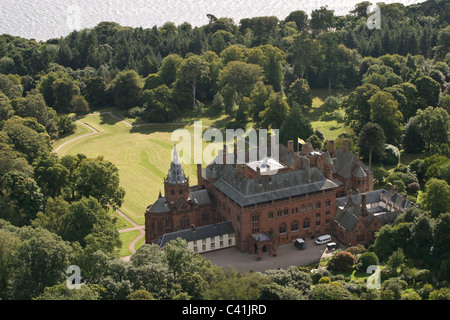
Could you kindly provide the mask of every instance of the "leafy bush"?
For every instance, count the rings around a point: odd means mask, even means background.
[[[356,259],[354,255],[349,252],[343,251],[339,252],[333,256],[329,263],[330,269],[337,271],[347,272],[353,270],[353,266],[355,265],[356,261]]]
[[[415,182],[408,184],[406,188],[406,190],[408,193],[409,194],[417,194],[420,189],[420,184],[416,182]]]
[[[384,153],[381,158],[382,163],[386,165],[397,165],[400,161],[400,152],[398,148],[393,145],[389,144],[385,144]]]
[[[366,272],[367,268],[372,265],[377,265],[379,264],[379,260],[376,254],[372,252],[366,252],[360,255],[357,261],[357,270],[361,272]]]

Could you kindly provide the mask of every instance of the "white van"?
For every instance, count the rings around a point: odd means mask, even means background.
[[[316,239],[315,243],[318,244],[323,244],[331,241],[331,236],[327,234],[325,235],[320,236]]]

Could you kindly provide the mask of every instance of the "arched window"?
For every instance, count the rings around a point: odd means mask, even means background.
[[[273,219],[273,213],[271,210],[268,214],[268,218],[271,219]]]
[[[290,209],[286,208],[284,210],[284,215],[288,215],[289,214],[289,210]]]
[[[181,195],[183,194],[183,190],[181,188],[179,191],[180,196]]]
[[[306,206],[303,204],[301,208],[301,212],[305,212],[306,210]]]
[[[311,211],[313,207],[311,202],[310,204],[309,202],[308,206],[308,210]]]
[[[316,208],[319,209],[321,208],[321,204],[318,200],[318,202],[316,202]]]
[[[291,225],[291,231],[297,231],[298,229],[298,223],[297,221],[293,221]]]
[[[286,233],[287,229],[286,224],[284,223],[280,225],[279,230],[279,234],[283,234]]]
[[[330,207],[331,203],[331,202],[328,198],[326,201],[326,207]]]
[[[310,227],[310,221],[309,219],[305,219],[303,222],[303,229],[311,228]]]

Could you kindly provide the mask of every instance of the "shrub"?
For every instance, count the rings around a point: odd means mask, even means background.
[[[422,299],[425,300],[429,298],[430,294],[433,290],[433,286],[432,285],[427,283],[421,289],[420,288],[418,292]]]
[[[406,188],[407,193],[410,194],[417,194],[420,189],[420,184],[416,182],[414,182],[409,184],[408,184]]]
[[[398,148],[393,145],[389,144],[385,144],[384,153],[381,158],[382,163],[386,165],[397,165],[400,161],[400,152]]]
[[[349,247],[345,250],[348,252],[349,252],[355,256],[359,254],[361,254],[365,252],[366,250],[364,246],[360,244],[357,244],[359,245]]]
[[[343,251],[339,252],[333,256],[329,263],[330,263],[330,268],[335,271],[339,271],[346,272],[351,271],[356,262],[356,259],[354,255],[349,252]]]
[[[331,283],[331,281],[330,277],[326,276],[322,277],[321,277],[318,282],[320,284],[327,283]]]
[[[372,252],[366,252],[362,254],[361,255],[357,261],[357,270],[361,272],[366,272],[367,268],[371,265],[377,265],[379,264],[379,260],[376,254]]]
[[[393,185],[397,187],[397,191],[401,193],[403,193],[406,189],[405,183],[401,180],[396,180],[392,182]]]
[[[437,290],[431,292],[429,296],[430,300],[450,300],[450,288],[444,287]]]
[[[405,184],[406,185],[416,182],[418,182],[417,175],[411,172],[407,172],[402,175],[402,180]]]

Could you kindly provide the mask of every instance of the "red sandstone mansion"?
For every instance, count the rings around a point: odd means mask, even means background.
[[[334,150],[334,142],[330,141],[329,150],[325,152],[314,150],[309,142],[305,144],[300,152],[294,152],[293,141],[289,141],[287,146],[280,145],[278,161],[270,156],[250,163],[247,150],[245,153],[245,164],[212,163],[202,170],[201,165],[197,166],[197,186],[190,186],[189,178],[185,176],[175,149],[170,169],[164,181],[164,196],[160,194],[157,200],[146,209],[145,220],[146,243],[158,243],[164,234],[180,231],[199,226],[214,225],[219,222],[230,221],[234,230],[235,245],[242,251],[260,254],[263,251],[275,252],[276,245],[299,239],[332,232],[331,226],[336,215],[336,198],[346,195],[348,190],[371,191],[373,187],[373,174],[359,159],[359,155],[350,152],[347,139],[342,150]],[[226,147],[217,155],[225,159],[228,154]],[[236,160],[237,151],[235,146],[234,155]],[[270,170],[276,170],[276,174],[271,174]]]

